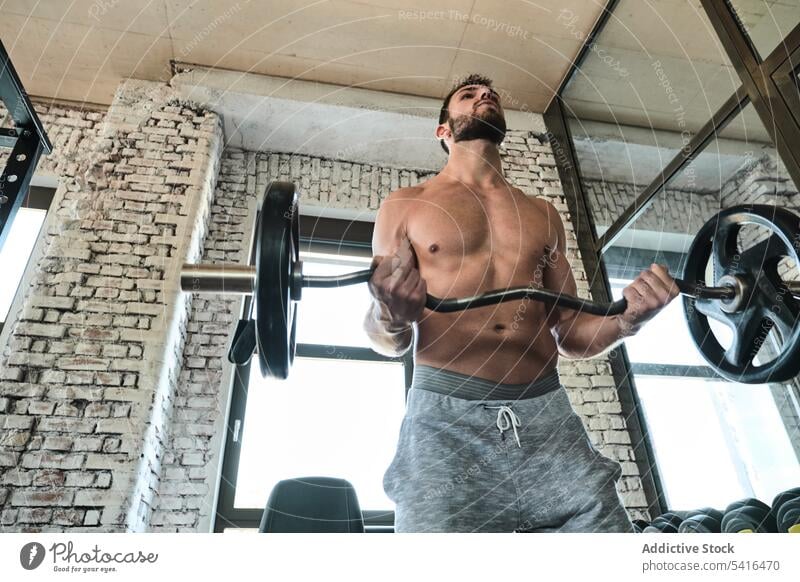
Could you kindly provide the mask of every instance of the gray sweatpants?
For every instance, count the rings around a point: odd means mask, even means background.
[[[621,476],[621,464],[601,454],[591,443],[579,415],[574,412],[556,372],[529,385],[494,384],[486,380],[426,366],[417,366],[400,430],[396,454],[384,475],[383,484],[387,496],[395,503],[395,532],[634,532],[633,527],[617,493],[616,482]]]

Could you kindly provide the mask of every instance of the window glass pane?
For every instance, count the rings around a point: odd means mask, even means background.
[[[633,200],[634,195],[646,187],[735,91],[741,83],[698,0],[674,2],[642,2],[638,0],[620,0],[580,67],[564,90],[564,102],[579,168],[591,211],[598,226],[608,227]],[[569,15],[562,11],[558,22],[569,28]]]
[[[251,366],[241,453],[234,506],[238,508],[263,508],[273,487],[282,479],[307,476],[325,476],[347,479],[355,488],[362,510],[392,510],[394,505],[383,492],[382,478],[395,453],[400,426],[405,408],[405,376],[403,364],[394,362],[372,362],[332,359],[296,358],[289,379],[281,381],[262,378],[256,365]]]
[[[23,208],[18,210],[0,254],[0,272],[2,276],[0,283],[0,321],[5,321],[28,262],[46,215],[46,210]]]
[[[747,497],[755,497],[769,504],[777,493],[800,484],[797,434],[789,435],[775,401],[782,407],[791,396],[786,387],[761,385],[756,386],[685,377],[676,378],[637,376],[634,382],[642,404],[669,508],[673,510],[687,510],[710,506],[723,510],[730,502]],[[792,413],[796,423],[796,401]]]
[[[800,198],[752,105],[748,105],[694,160],[668,182],[639,217],[626,228],[603,256],[609,277],[630,281],[653,262],[667,265],[673,277],[682,277],[686,254],[702,225],[724,208],[751,203],[776,205],[800,212]],[[634,361],[683,364],[702,363],[689,335],[684,319],[682,298],[678,298],[666,309],[643,327],[640,333],[626,341],[626,348]],[[767,237],[767,230],[753,225],[745,225],[741,230],[738,242],[739,252],[748,249]],[[772,330],[758,353],[758,361],[763,364],[773,359],[775,354],[772,348],[778,344],[777,332]],[[710,319],[711,327],[723,348],[730,346],[733,333],[723,324]],[[784,280],[798,280],[797,266],[788,259],[782,259],[778,271]],[[671,334],[671,346],[664,346],[660,339],[662,332]],[[709,264],[706,274],[706,282],[713,285],[716,281]],[[672,319],[682,321],[667,332],[662,326]]]
[[[371,347],[370,341],[362,326],[364,318],[371,303],[371,296],[366,282],[337,288],[304,288],[298,310],[296,343],[303,343]],[[301,253],[304,274],[326,276],[344,274],[369,268],[371,259],[314,253]]]
[[[762,59],[766,58],[779,44],[792,29],[800,23],[800,0],[732,0],[731,2],[739,21],[755,47]]]

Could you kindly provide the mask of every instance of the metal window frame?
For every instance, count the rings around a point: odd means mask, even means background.
[[[753,103],[796,186],[800,186],[800,124],[792,116],[786,101],[775,98],[775,94],[793,88],[797,82],[797,61],[800,49],[800,25],[793,29],[763,62],[745,31],[741,30],[729,0],[700,0],[742,83],[683,149],[673,158],[601,237],[597,238],[594,217],[590,211],[564,103],[564,91],[585,60],[594,42],[602,32],[618,4],[618,0],[609,0],[543,115],[549,141],[555,155],[556,164],[569,210],[572,214],[577,241],[584,261],[592,295],[597,301],[609,301],[611,297],[609,279],[603,254],[632,222],[636,220],[668,182],[706,148],[720,130],[739,114],[748,103]],[[668,366],[630,362],[625,349],[621,346],[609,352],[612,371],[618,386],[619,397],[628,426],[646,498],[654,501],[653,511],[661,513],[669,510],[640,400],[631,382],[633,374],[694,376],[704,378],[717,376],[710,368],[699,366]],[[789,55],[785,55],[787,43],[791,47]],[[774,131],[777,125],[781,126],[782,132]]]
[[[800,24],[787,34],[773,51],[763,61],[746,32],[742,28],[730,0],[700,0],[728,56],[741,79],[751,101],[796,187],[800,190],[800,123],[792,114],[791,108],[781,93],[779,86],[782,66],[800,47]]]
[[[631,372],[637,376],[677,376],[685,378],[715,379],[727,381],[718,374],[711,368],[707,366],[697,365],[662,364],[634,362],[631,365]]]
[[[692,137],[687,145],[676,154],[634,201],[595,242],[595,252],[601,254],[608,250],[629,226],[635,222],[647,209],[656,196],[664,190],[672,179],[693,162],[729,123],[737,117],[749,102],[748,96],[740,85],[732,96],[728,98],[707,123]]]
[[[729,0],[700,0],[742,83],[730,97],[714,113],[711,118],[673,158],[601,237],[595,239],[595,252],[601,254],[611,246],[619,235],[643,213],[658,193],[662,191],[669,181],[695,159],[728,123],[734,119],[748,104],[752,103],[796,187],[800,190],[800,121],[794,117],[785,95],[795,82],[793,75],[800,63],[800,23],[795,27],[766,59],[762,62],[748,38],[744,36]],[[567,80],[559,91],[558,100],[563,98],[562,90],[569,84]],[[787,47],[792,51],[788,56]]]
[[[786,102],[789,104],[789,107],[796,120],[800,124],[800,46],[783,62],[776,66],[773,76],[776,86]]]
[[[577,168],[577,158],[560,96],[551,103],[543,115],[551,145],[555,154],[557,168],[564,192],[567,205],[572,217],[577,243],[582,256],[591,294],[595,301],[610,302],[612,295],[605,263],[596,251],[594,235],[594,221],[588,209],[585,195]],[[654,501],[656,515],[664,512],[667,505],[663,487],[639,396],[633,387],[631,377],[631,366],[624,346],[618,346],[608,353],[613,376],[617,385],[618,396],[631,440],[636,463],[646,499]]]
[[[2,249],[14,218],[28,191],[30,182],[41,155],[52,151],[52,145],[3,44],[0,40],[0,98],[14,123],[14,127],[0,129],[0,147],[12,148],[0,178],[0,249]]]
[[[246,408],[251,362],[244,366],[234,366],[231,405],[226,430],[226,435],[221,470],[221,479],[214,521],[213,530],[216,534],[227,528],[259,528],[264,508],[235,508],[234,504]],[[310,344],[302,343],[297,345],[296,354],[298,358],[313,358],[355,361],[403,362],[404,368],[404,380],[407,400],[413,374],[413,349],[409,349],[402,357],[389,357],[379,354],[368,348],[326,344]],[[336,219],[327,220],[341,222],[343,236],[324,239],[310,239],[301,235],[301,249],[319,252],[340,252],[359,256],[365,252],[363,241],[350,242],[345,239],[348,221]],[[366,533],[385,533],[393,531],[394,510],[362,510]],[[243,312],[248,313],[251,296],[244,299]]]

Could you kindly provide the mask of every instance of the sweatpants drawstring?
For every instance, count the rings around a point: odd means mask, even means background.
[[[502,435],[508,428],[513,428],[516,441],[519,447],[521,448],[521,446],[516,427],[522,425],[519,419],[512,409],[508,405],[496,406],[488,406],[484,405],[484,408],[491,409],[499,409],[496,424]]]

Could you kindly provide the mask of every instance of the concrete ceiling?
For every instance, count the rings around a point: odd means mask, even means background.
[[[171,61],[423,97],[442,98],[455,80],[472,71],[492,76],[508,110],[544,112],[607,0],[237,0],[0,0],[0,35],[30,95],[108,105],[121,79],[129,77],[168,82],[174,77]],[[695,132],[740,83],[698,0],[622,0],[565,93],[569,113],[577,118],[675,132]],[[769,0],[770,11],[761,7],[765,0],[735,0],[749,28],[762,45],[779,32],[774,22],[776,13],[786,22],[800,0]],[[768,140],[766,132],[756,133],[753,124],[746,137]]]
[[[221,114],[225,135],[225,144],[251,151],[272,150],[402,168],[429,171],[439,171],[448,160],[433,134],[442,100],[426,97],[402,95],[310,81],[295,80],[288,82],[283,78],[215,69],[193,65],[175,74],[170,83],[182,99],[205,106]],[[510,110],[506,112],[507,127],[541,134],[546,131],[542,116]]]
[[[455,80],[472,71],[489,75],[508,97],[510,108],[541,112],[547,106],[605,4],[605,0],[243,0],[228,2],[217,0],[0,0],[0,35],[28,91],[33,95],[108,104],[120,80],[127,77],[168,81],[172,75],[170,60],[200,65],[414,95],[442,98]],[[559,24],[565,10],[576,16],[573,30]]]

